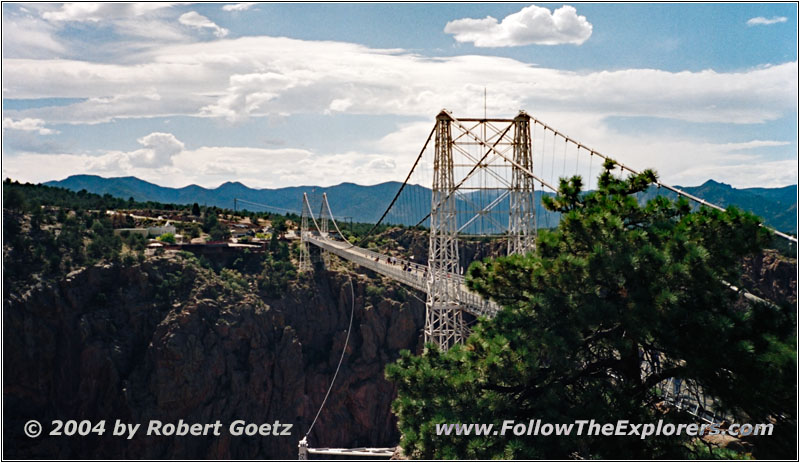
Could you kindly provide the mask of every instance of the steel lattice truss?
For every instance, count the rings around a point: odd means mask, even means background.
[[[503,230],[508,239],[508,253],[526,253],[534,247],[536,230],[534,190],[534,179],[526,172],[532,172],[533,166],[530,131],[530,117],[522,111],[515,119],[470,119],[456,120],[449,112],[443,111],[437,116],[435,132],[435,153],[433,161],[433,177],[430,225],[425,341],[433,343],[445,350],[454,344],[463,342],[467,335],[461,310],[455,297],[457,282],[450,276],[463,274],[458,255],[458,235],[477,223],[490,223],[495,230]],[[497,214],[502,205],[507,205],[508,209]],[[467,205],[466,211],[459,210],[459,205]],[[469,216],[460,221],[461,213]],[[479,226],[480,234],[487,234]]]

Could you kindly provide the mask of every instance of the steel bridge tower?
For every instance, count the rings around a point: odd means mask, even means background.
[[[300,245],[299,272],[307,272],[311,270],[311,266],[309,249],[309,245],[307,242],[307,236],[309,232],[309,227],[308,218],[311,213],[309,204],[307,194],[303,192],[303,204],[301,216],[300,241]]]
[[[430,222],[427,292],[425,335],[425,342],[435,344],[445,351],[454,344],[463,342],[465,331],[461,310],[455,297],[458,281],[448,276],[459,273],[458,238],[457,233],[458,229],[454,178],[453,177],[453,141],[451,133],[452,117],[443,110],[436,118],[432,197],[432,206]]]
[[[444,109],[436,118],[428,267],[425,342],[435,343],[442,351],[464,341],[468,335],[462,316],[462,309],[457,302],[456,291],[461,283],[459,266],[458,235],[470,222],[498,204],[508,194],[508,254],[523,254],[532,250],[535,244],[536,227],[533,168],[533,157],[530,122],[532,118],[522,110],[514,119],[456,119]],[[485,190],[490,193],[505,190],[488,206],[479,206],[475,217],[462,224],[458,222],[457,196],[459,188],[470,178],[479,178],[475,171],[485,171],[498,181],[495,185],[470,185],[470,191]],[[466,178],[456,184],[454,180],[454,165],[468,161],[475,165]],[[483,147],[483,156],[476,157],[467,151],[469,145]],[[501,170],[511,167],[511,181],[503,180]],[[496,123],[507,124],[503,131]],[[454,154],[459,155],[459,161],[454,163]],[[512,150],[510,158],[504,153]],[[464,121],[473,127],[465,126]]]
[[[534,196],[534,179],[520,168],[533,172],[533,160],[530,131],[530,116],[522,110],[514,120],[514,132],[513,153],[512,176],[509,195],[510,202],[509,225],[508,255],[517,254],[524,254],[534,249],[536,234],[536,204]]]
[[[327,196],[324,191],[322,195],[322,200],[320,204],[319,220],[318,224],[320,233],[323,238],[327,239],[329,232],[329,226],[330,212],[327,201]],[[320,251],[323,267],[327,269],[330,269],[330,253],[322,248]]]

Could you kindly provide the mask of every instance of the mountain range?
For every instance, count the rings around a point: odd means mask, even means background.
[[[332,211],[337,217],[358,222],[376,222],[400,188],[400,182],[388,182],[368,186],[346,183],[328,187],[301,186],[272,189],[257,189],[248,187],[239,182],[228,182],[211,189],[195,185],[178,188],[164,187],[133,177],[106,178],[93,175],[74,175],[63,180],[46,182],[45,185],[64,188],[75,191],[85,190],[97,194],[108,194],[126,199],[131,197],[139,201],[155,201],[164,203],[187,204],[195,203],[232,209],[237,198],[237,208],[262,211],[299,213],[302,207],[302,194],[308,193],[312,207],[316,209],[322,194],[326,192]],[[768,225],[788,233],[797,233],[797,184],[778,188],[750,188],[738,189],[711,179],[699,186],[677,187],[687,192],[719,206],[735,205],[762,217]],[[430,211],[431,189],[417,185],[408,185],[386,219],[387,223],[414,224]],[[479,210],[497,198],[499,192],[488,191],[481,194],[474,192],[458,197],[458,210]],[[506,223],[507,209],[483,217],[465,226],[464,233],[487,231],[499,223]],[[543,210],[539,199],[543,193],[537,191],[537,219],[540,226],[555,223],[553,214]],[[652,187],[648,191],[641,193],[639,199],[645,201],[659,194],[674,198],[675,193]],[[462,219],[460,225],[467,221]]]

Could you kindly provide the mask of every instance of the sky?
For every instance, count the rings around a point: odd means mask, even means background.
[[[481,117],[486,107],[489,117],[513,117],[521,108],[573,138],[636,169],[654,168],[666,184],[696,186],[711,178],[738,187],[776,187],[798,183],[798,126],[797,3],[718,4],[492,3],[381,4],[121,3],[2,3],[2,177],[39,183],[78,174],[137,177],[164,186],[179,187],[194,184],[212,188],[228,181],[239,181],[253,188],[272,188],[296,185],[372,184],[405,178],[442,107],[461,117]]]

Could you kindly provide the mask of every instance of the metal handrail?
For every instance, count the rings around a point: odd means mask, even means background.
[[[392,257],[363,248],[328,239],[324,236],[309,233],[303,238],[308,242],[350,261],[421,291],[427,291],[429,274],[428,267],[405,259]],[[476,316],[494,317],[501,308],[494,302],[483,298],[467,289],[464,276],[457,274],[449,273],[447,278],[451,278],[456,282],[454,295],[458,303],[462,305],[466,311]],[[394,259],[394,263],[390,263],[389,259]]]

